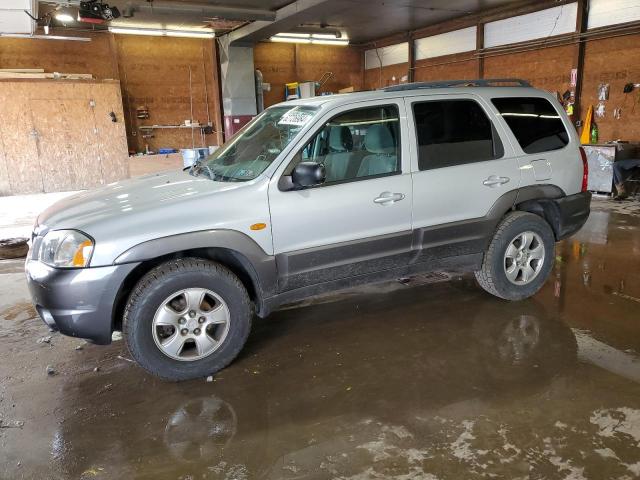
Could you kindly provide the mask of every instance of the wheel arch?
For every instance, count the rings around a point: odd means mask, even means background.
[[[209,231],[193,232],[156,239],[141,243],[127,250],[115,260],[113,264],[139,263],[124,280],[117,295],[112,314],[112,330],[118,330],[121,326],[123,312],[130,293],[141,278],[152,269],[161,264],[174,259],[190,257],[202,258],[219,263],[227,268],[238,277],[247,290],[250,298],[255,305],[256,312],[260,317],[264,312],[264,299],[273,295],[277,280],[277,276],[275,258],[264,252],[257,243],[243,233],[227,230],[207,230]]]
[[[560,239],[561,233],[561,214],[556,200],[565,197],[565,192],[559,187],[554,185],[547,184],[543,185],[527,186],[519,189],[515,204],[515,210],[528,212],[538,215],[548,223],[552,229],[556,240]]]

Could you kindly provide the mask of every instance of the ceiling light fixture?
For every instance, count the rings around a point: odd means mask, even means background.
[[[273,36],[269,39],[273,42],[288,43],[296,43],[309,44],[311,43],[311,39],[309,38],[293,37],[277,36]]]
[[[337,39],[342,37],[337,33],[314,33],[310,36],[315,39]]]
[[[55,15],[55,19],[63,23],[69,23],[75,21],[74,17],[67,13],[58,13]]]
[[[300,33],[292,32],[290,33],[279,33],[274,36],[279,37],[288,37],[303,38],[307,38],[311,37],[311,34],[307,33]]]
[[[312,44],[327,45],[341,46],[345,46],[349,45],[349,40],[347,39],[336,39],[332,40],[328,39],[312,39],[311,42]]]
[[[340,37],[339,34],[333,33],[279,33],[269,38],[273,42],[292,43],[315,44],[340,46],[345,46],[349,44],[349,39]]]
[[[194,31],[176,30],[154,29],[120,27],[109,27],[109,31],[115,34],[128,34],[135,35],[158,36],[180,37],[195,38],[202,38],[206,39],[215,37],[215,32],[202,32]]]
[[[0,33],[0,37],[13,38],[37,39],[48,40],[78,41],[85,42],[90,42],[92,39],[88,37],[73,37],[69,36],[47,35],[18,34],[14,33]]]

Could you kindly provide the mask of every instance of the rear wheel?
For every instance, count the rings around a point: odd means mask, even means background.
[[[142,367],[155,375],[168,380],[185,380],[211,375],[228,365],[236,356],[243,346],[250,331],[252,312],[248,295],[240,280],[224,266],[203,259],[187,258],[167,262],[153,269],[142,278],[131,295],[125,310],[123,326],[124,337],[131,354]]]
[[[550,273],[554,260],[555,239],[550,226],[542,217],[526,212],[514,212],[507,215],[500,223],[485,255],[481,269],[475,272],[476,278],[481,287],[491,294],[507,300],[520,300],[534,295],[542,286]]]

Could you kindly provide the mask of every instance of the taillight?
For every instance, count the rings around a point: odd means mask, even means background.
[[[579,148],[583,166],[583,173],[581,190],[582,192],[586,192],[588,187],[588,176],[589,170],[587,156],[585,151],[583,147]]]

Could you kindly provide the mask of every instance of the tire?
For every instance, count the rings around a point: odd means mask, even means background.
[[[251,329],[252,309],[247,291],[238,278],[224,266],[207,260],[195,258],[184,258],[163,263],[146,274],[138,283],[131,294],[125,309],[123,323],[123,336],[130,353],[137,363],[149,372],[165,380],[180,381],[204,377],[216,373],[233,361],[244,345]],[[182,346],[179,351],[164,345],[176,345],[182,341]],[[204,327],[198,331],[200,319]],[[201,342],[207,347],[201,349]],[[185,322],[182,326],[175,322]]]
[[[500,298],[512,301],[521,300],[532,296],[539,291],[545,282],[553,266],[555,258],[555,239],[551,226],[542,218],[532,213],[516,211],[508,214],[500,223],[488,248],[485,253],[481,269],[475,272],[476,279],[480,286],[489,293]],[[539,244],[543,246],[543,258],[541,262],[534,258],[526,246],[527,256],[518,260],[524,262],[524,268],[530,273],[526,273],[521,269],[514,280],[510,280],[507,271],[514,272],[514,267],[519,270],[519,264],[511,260],[512,251],[519,251],[518,245],[526,242],[517,242],[517,238],[525,233],[527,239],[531,233],[534,239],[531,244],[531,249]],[[507,250],[513,242],[514,247],[509,250],[510,259],[506,258]],[[535,271],[535,275],[531,275],[527,265]]]

